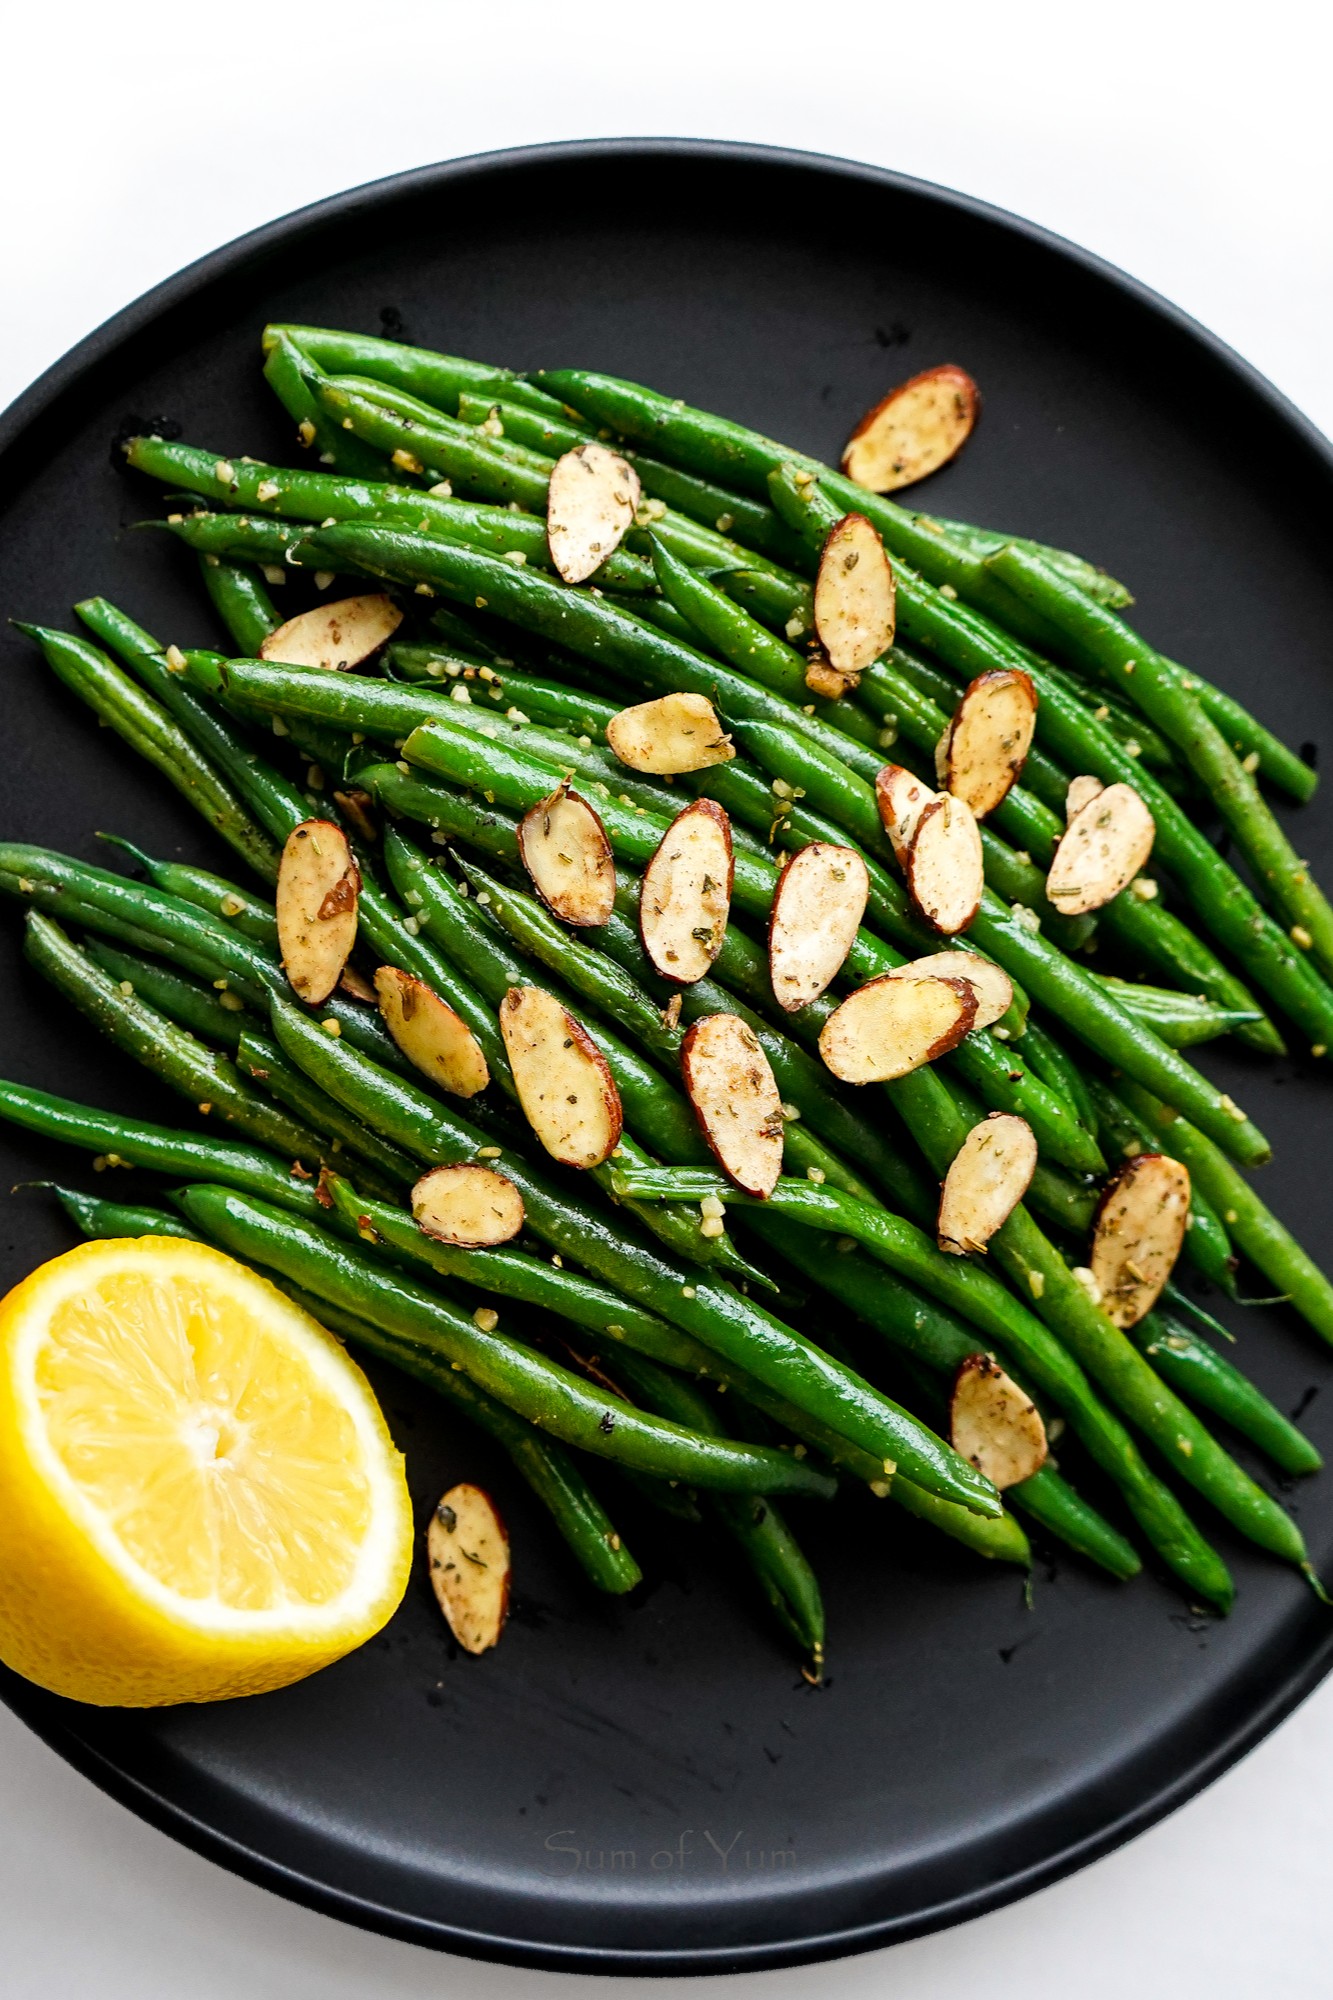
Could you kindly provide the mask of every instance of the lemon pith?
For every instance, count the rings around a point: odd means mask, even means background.
[[[402,1598],[413,1538],[402,1463],[363,1375],[337,1342],[266,1280],[210,1247],[169,1237],[88,1243],[42,1267],[0,1302],[0,1659],[45,1686],[85,1701],[134,1705],[209,1699],[282,1686],[341,1656],[381,1627]]]

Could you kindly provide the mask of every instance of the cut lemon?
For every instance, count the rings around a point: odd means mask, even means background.
[[[337,1341],[267,1281],[211,1247],[172,1237],[90,1242],[42,1266],[0,1302],[0,1659],[54,1692],[92,1703],[140,1706],[217,1699],[283,1687],[344,1655],[384,1626],[403,1596],[411,1561],[412,1523],[402,1464],[366,1379]]]

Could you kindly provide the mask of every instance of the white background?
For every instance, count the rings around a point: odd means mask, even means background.
[[[747,139],[856,157],[969,191],[1073,238],[1156,287],[1230,342],[1330,434],[1333,416],[1327,333],[1333,302],[1331,14],[1315,0],[1267,0],[1265,5],[1013,0],[746,7],[736,0],[459,6],[456,0],[299,4],[41,0],[8,12],[2,43],[0,404],[105,317],[184,263],[259,223],[347,186],[440,158],[548,139],[643,133]],[[838,1965],[750,1977],[745,2000],[847,2000],[885,1991],[917,2000],[980,1990],[991,2000],[1122,2000],[1126,1992],[1219,2000],[1255,1992],[1324,2000],[1333,1988],[1333,1686],[1327,1687],[1239,1769],[1166,1824],[1073,1880],[956,1932]],[[113,1806],[0,1712],[0,1993],[4,2000],[236,2000],[346,2000],[468,1995],[470,2000],[543,2000],[571,1981],[450,1960],[343,1928],[224,1875]],[[696,1996],[740,1981],[688,1982]]]

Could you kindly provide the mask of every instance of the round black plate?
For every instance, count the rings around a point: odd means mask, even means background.
[[[1333,1626],[1298,1578],[1217,1533],[1241,1584],[1231,1620],[1201,1617],[1153,1575],[1119,1588],[1062,1555],[1037,1567],[1030,1609],[1015,1573],[989,1571],[868,1503],[799,1517],[828,1592],[830,1679],[808,1688],[724,1567],[631,1523],[656,1585],[633,1605],[593,1601],[488,1446],[456,1430],[394,1378],[378,1377],[422,1508],[459,1475],[494,1484],[517,1546],[517,1612],[500,1650],[480,1662],[454,1657],[421,1577],[383,1637],[308,1684],[263,1699],[150,1714],[86,1711],[4,1677],[0,1692],[60,1752],[129,1806],[227,1866],[326,1911],[418,1941],[537,1965],[664,1972],[770,1966],[883,1944],[976,1914],[1080,1866],[1188,1797],[1261,1737],[1328,1669]],[[1333,743],[1333,580],[1325,557],[1331,465],[1324,447],[1266,386],[1175,312],[1069,247],[964,199],[864,168],[751,149],[650,142],[562,147],[442,166],[334,199],[210,257],[120,316],[59,365],[8,417],[3,440],[0,606],[6,614],[66,625],[80,595],[109,593],[168,640],[215,640],[183,552],[128,528],[153,502],[113,468],[112,436],[149,419],[226,453],[293,453],[258,375],[258,331],[268,316],[358,327],[519,366],[579,362],[651,382],[828,456],[891,382],[943,359],[963,362],[983,385],[985,417],[965,455],[926,489],[932,507],[1082,549],[1133,583],[1147,632],[1242,695],[1291,740]],[[4,831],[95,856],[98,827],[219,865],[197,821],[48,677],[25,642],[5,636]],[[1329,1086],[1295,1063],[1260,1068],[1212,1051],[1204,1059],[1266,1124],[1278,1146],[1265,1191],[1309,1243],[1326,1241]],[[0,1000],[5,1072],[97,1101],[178,1115],[54,1006],[21,967],[9,912]],[[1333,1445],[1329,1368],[1313,1339],[1274,1311],[1233,1314],[1243,1363]],[[69,1241],[47,1206],[22,1196],[3,1211],[6,1283]],[[1291,1494],[1318,1562],[1333,1557],[1333,1480]],[[4,1183],[87,1165],[0,1134]],[[1331,815],[1321,803],[1299,816],[1303,852],[1329,862]]]

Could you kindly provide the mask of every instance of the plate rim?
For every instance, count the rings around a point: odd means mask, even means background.
[[[798,1937],[655,1952],[516,1937],[402,1911],[333,1885],[246,1843],[124,1769],[52,1713],[53,1698],[7,1674],[0,1699],[38,1738],[106,1795],[205,1859],[307,1908],[391,1938],[484,1960],[553,1971],[672,1976],[767,1970],[825,1961],[913,1939],[976,1918],[1061,1880],[1126,1843],[1196,1796],[1271,1734],[1333,1669],[1333,1629],[1322,1644],[1267,1692],[1267,1699],[1191,1765],[1106,1824],[1026,1867],[913,1912]],[[1219,336],[1142,281],[1058,233],[966,193],[889,169],[837,156],[742,141],[637,136],[551,142],[472,153],[366,182],[286,213],[230,240],[162,280],[91,330],[39,375],[0,415],[0,456],[8,456],[126,344],[197,292],[314,231],[399,201],[500,171],[518,172],[556,163],[661,158],[811,171],[911,198],[1009,234],[1110,287],[1196,347],[1267,413],[1333,485],[1333,445],[1307,415]]]

